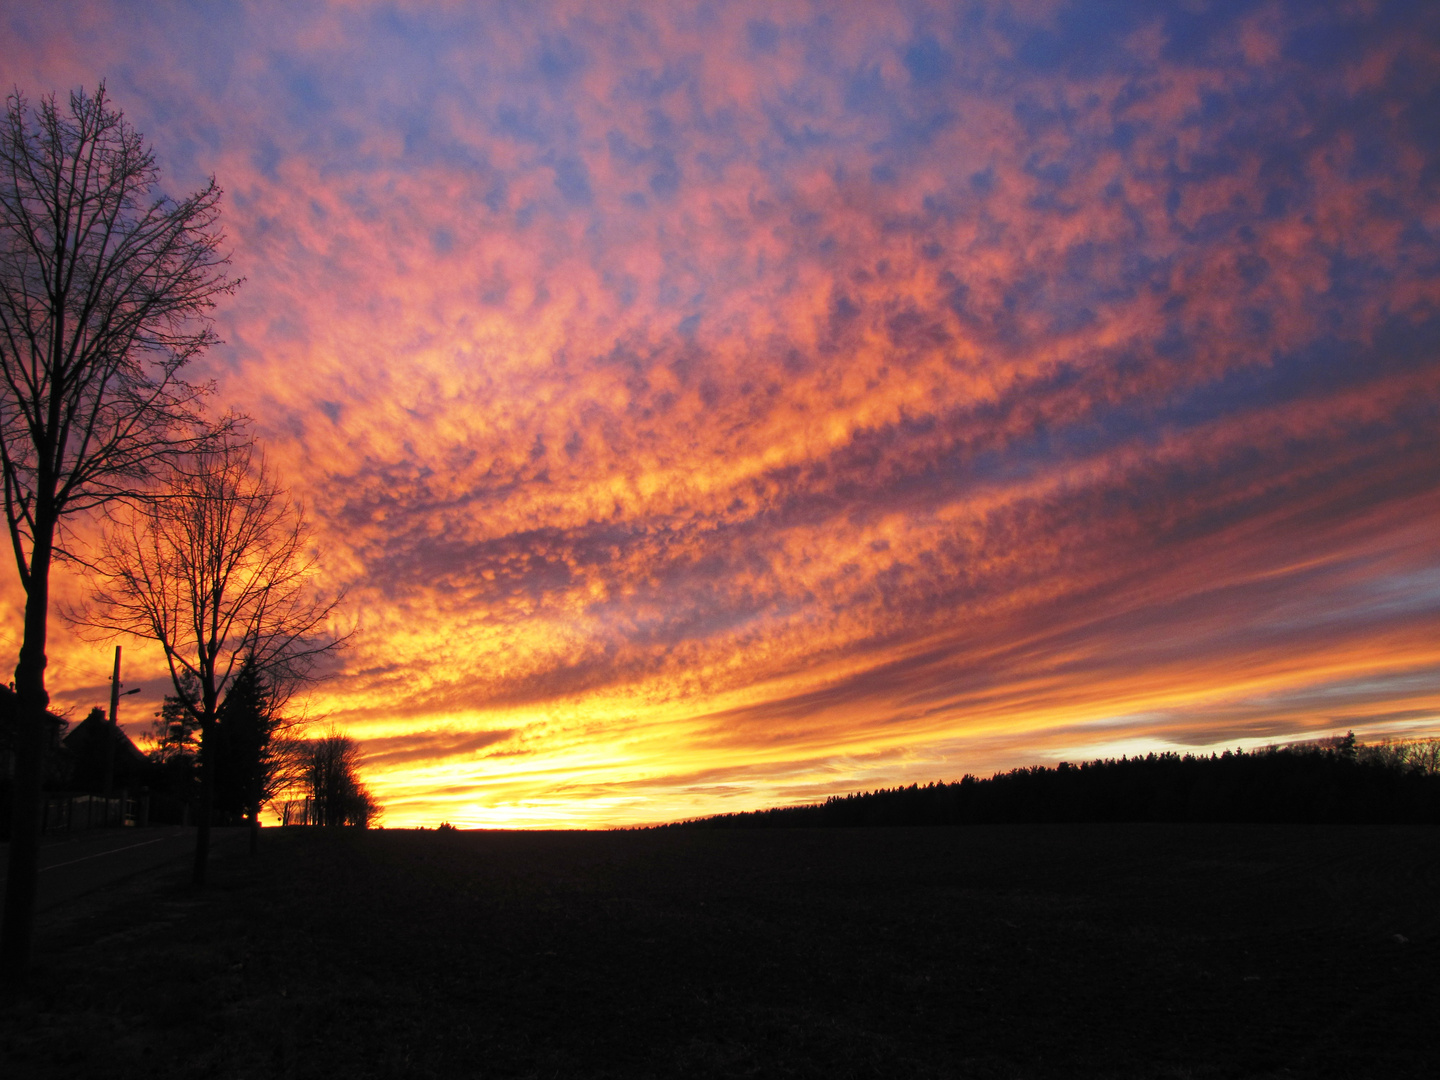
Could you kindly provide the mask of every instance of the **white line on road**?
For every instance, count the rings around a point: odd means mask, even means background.
[[[153,840],[132,844],[72,860],[40,868],[39,872],[44,872],[52,869],[59,868],[122,851],[162,842],[173,837],[162,837]]]

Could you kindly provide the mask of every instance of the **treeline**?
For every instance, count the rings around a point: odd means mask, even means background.
[[[296,723],[283,716],[274,688],[248,663],[235,678],[217,716],[209,749],[212,784],[210,815],[215,825],[257,825],[263,808],[270,807],[285,823],[368,827],[377,819],[382,809],[359,776],[359,743],[335,731],[313,738],[298,737]],[[185,707],[180,695],[167,696],[153,726],[148,781],[153,792],[194,808],[203,796],[201,774],[206,753],[199,719]]]
[[[830,797],[822,803],[729,814],[677,823],[674,827],[705,828],[832,827],[1022,823],[1115,822],[1440,823],[1440,741],[1363,746],[1351,735],[1326,743],[1200,755],[1169,753],[1014,769],[983,779],[968,775],[953,783],[938,782]]]
[[[278,790],[289,798],[272,801],[284,825],[296,824],[368,827],[380,817],[382,807],[359,777],[360,746],[353,738],[333,732],[320,738],[289,740],[281,752],[288,766],[287,786]]]
[[[368,827],[377,822],[384,810],[360,777],[360,747],[357,741],[333,730],[309,737],[282,711],[285,701],[253,665],[245,664],[230,684],[211,734],[208,765],[198,719],[177,694],[167,696],[152,724],[145,751],[111,726],[103,709],[96,707],[72,730],[62,717],[49,715],[49,745],[43,789],[47,797],[114,796],[127,800],[136,823],[190,825],[199,817],[203,797],[202,770],[208,766],[212,774],[209,815],[213,825],[257,827],[262,811],[268,807],[283,823]],[[14,726],[14,692],[0,685],[0,843],[11,838],[12,781],[6,770]],[[182,684],[193,693],[193,682],[182,679]]]

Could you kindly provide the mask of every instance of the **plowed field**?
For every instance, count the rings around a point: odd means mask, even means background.
[[[265,832],[260,855],[235,854],[216,863],[213,887],[197,894],[172,879],[46,917],[37,974],[0,1017],[0,1058],[5,1076],[387,1077],[450,1076],[1176,1077],[1440,1075],[1440,832],[1433,828],[1101,825],[858,830],[667,831],[634,833]]]

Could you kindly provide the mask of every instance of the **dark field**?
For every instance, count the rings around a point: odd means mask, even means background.
[[[38,972],[22,996],[8,995],[0,1022],[0,1071],[5,1077],[732,1076],[1435,1076],[1440,1065],[1440,830],[1430,827],[1078,825],[845,830],[677,831],[642,833],[318,833],[271,829],[257,857],[238,851],[216,862],[213,887],[201,895],[172,880],[130,887],[104,908],[94,899],[48,916]]]

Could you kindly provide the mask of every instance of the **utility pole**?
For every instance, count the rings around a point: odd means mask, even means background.
[[[115,645],[114,666],[111,683],[109,719],[103,790],[104,799],[108,800],[112,793],[114,764],[118,731],[118,710],[120,687],[121,645]]]
[[[103,790],[103,796],[107,801],[112,797],[114,765],[117,744],[119,740],[118,719],[118,706],[121,695],[120,669],[122,647],[117,644],[115,648],[114,669],[112,674],[109,716]],[[126,696],[139,692],[140,687],[125,692]]]

